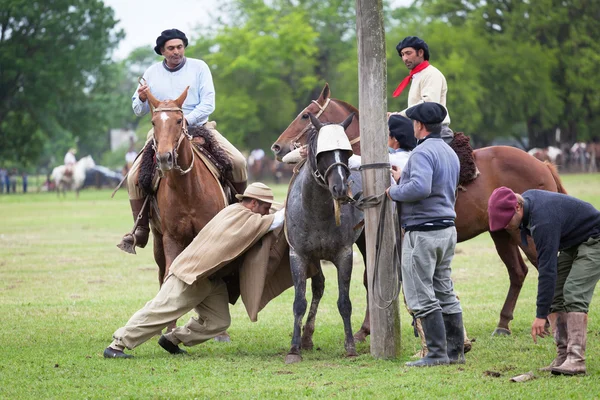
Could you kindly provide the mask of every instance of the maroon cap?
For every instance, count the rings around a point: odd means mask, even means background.
[[[517,198],[514,192],[508,188],[503,186],[494,190],[488,201],[488,205],[489,227],[492,232],[501,230],[505,228],[511,220],[515,213],[516,212]]]

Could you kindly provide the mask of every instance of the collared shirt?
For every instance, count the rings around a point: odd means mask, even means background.
[[[182,94],[186,87],[190,87],[182,108],[189,125],[202,125],[208,121],[209,115],[215,110],[215,91],[211,73],[207,64],[201,60],[189,58],[185,58],[184,65],[177,69],[170,70],[166,69],[163,62],[154,64],[146,70],[143,76],[147,83],[153,96],[160,100],[175,100]],[[148,101],[143,102],[139,99],[137,91],[138,87],[132,97],[132,106],[134,113],[138,116],[143,116],[150,111]]]
[[[441,104],[446,108],[447,87],[447,83],[445,78],[441,71],[432,65],[429,65],[427,68],[413,75],[408,96],[408,108],[426,102],[435,102]],[[449,113],[441,124],[449,125],[451,121]],[[406,109],[399,113],[406,118]]]

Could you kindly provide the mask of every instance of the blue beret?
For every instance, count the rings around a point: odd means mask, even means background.
[[[413,124],[411,120],[402,116],[398,114],[392,114],[388,121],[389,132],[390,131],[389,135],[397,139],[400,144],[400,147],[406,150],[413,150],[416,146],[416,139],[414,135],[414,131]]]
[[[425,124],[437,124],[442,123],[447,115],[447,111],[444,106],[438,103],[432,102],[425,102],[412,107],[406,110],[406,115],[410,118],[417,121],[421,122]]]
[[[424,60],[429,60],[430,56],[428,46],[425,41],[424,41],[418,37],[414,36],[408,36],[401,41],[396,47],[398,53],[401,57],[401,51],[405,48],[410,47],[416,50],[420,50],[420,49],[424,50]]]
[[[181,39],[183,42],[185,48],[188,44],[188,39],[184,33],[177,29],[170,29],[168,30],[164,30],[161,34],[156,40],[156,46],[153,48],[158,55],[162,55],[160,49],[164,46],[167,41],[174,39]]]

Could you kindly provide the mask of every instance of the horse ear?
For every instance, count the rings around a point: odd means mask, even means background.
[[[323,100],[319,103],[325,102],[324,101],[330,97],[330,89],[328,83],[326,83],[320,95],[318,100]]]
[[[319,132],[323,125],[322,124],[317,117],[312,114],[313,113],[308,113],[312,124]]]
[[[353,111],[341,124],[345,131],[351,123],[353,119],[355,115],[355,114]]]
[[[175,102],[179,108],[181,108],[187,96],[189,88],[189,86],[186,87],[186,88],[180,96],[175,101]]]
[[[153,107],[153,108],[157,108],[160,102],[157,98],[154,97],[150,91],[149,89],[147,92],[147,98],[149,102]]]

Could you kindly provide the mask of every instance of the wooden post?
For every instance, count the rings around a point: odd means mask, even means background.
[[[356,6],[359,71],[359,108],[362,164],[389,162],[387,147],[388,128],[386,112],[387,108],[386,93],[386,59],[384,22],[382,0],[356,0]],[[377,306],[382,303],[376,291],[385,299],[389,299],[393,289],[397,283],[397,278],[392,271],[392,251],[394,241],[392,203],[388,202],[386,227],[379,266],[378,281],[381,287],[374,287],[375,247],[379,216],[381,206],[365,209],[365,222],[367,253],[367,270],[369,285],[369,303],[371,327],[371,355],[377,358],[395,358],[400,352],[400,316],[397,298],[388,308],[383,309]],[[364,195],[368,196],[382,194],[390,184],[390,171],[386,169],[364,169],[362,173]]]

